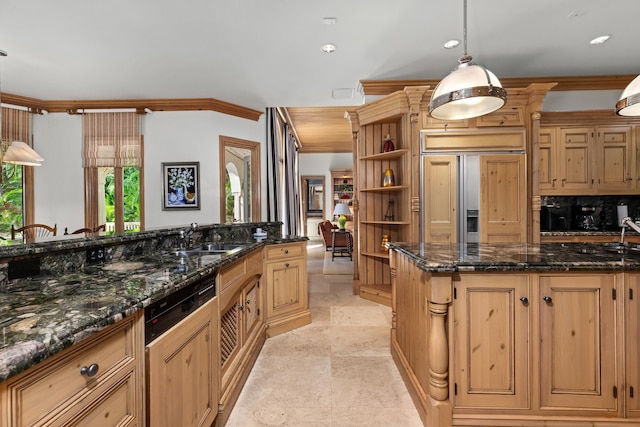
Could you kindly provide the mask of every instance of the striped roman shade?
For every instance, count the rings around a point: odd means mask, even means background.
[[[30,112],[13,108],[2,107],[1,116],[2,120],[1,129],[1,140],[8,143],[15,141],[21,141],[30,145]]]
[[[83,167],[142,167],[141,135],[140,128],[141,128],[139,115],[134,112],[116,112],[112,113],[83,113]]]

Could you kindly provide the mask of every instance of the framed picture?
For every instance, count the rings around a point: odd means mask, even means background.
[[[163,194],[163,210],[184,209],[200,209],[199,174],[199,162],[167,162],[162,164]]]

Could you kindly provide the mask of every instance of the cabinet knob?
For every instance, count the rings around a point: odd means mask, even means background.
[[[290,253],[289,252],[288,249],[285,249],[284,252],[286,254]]]
[[[246,305],[250,305],[250,301],[248,298],[246,301]]]
[[[244,305],[240,305],[239,308],[239,310],[244,310]]]
[[[81,375],[85,375],[88,377],[92,377],[96,375],[98,373],[99,369],[99,365],[95,363],[94,363],[89,366],[90,367],[84,366],[81,368],[80,373]]]
[[[289,268],[287,267],[289,267],[289,263],[285,263],[285,267]]]
[[[552,302],[552,298],[548,296],[544,296],[543,299],[547,304],[551,304]]]
[[[528,301],[529,302],[527,297],[521,297],[520,300],[521,301],[523,305],[528,305]]]

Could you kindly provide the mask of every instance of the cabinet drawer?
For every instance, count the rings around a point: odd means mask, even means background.
[[[245,273],[245,259],[243,258],[226,267],[220,271],[218,281],[219,290],[221,291],[227,288],[233,284],[237,279],[243,277]]]
[[[293,244],[284,244],[268,246],[267,245],[266,254],[267,261],[282,259],[289,259],[294,257],[303,256],[303,245],[299,243]]]
[[[246,256],[246,266],[248,272],[250,270],[257,266],[262,266],[263,262],[263,254],[262,250],[258,250],[256,251],[251,253]]]
[[[136,382],[136,374],[134,370],[107,390],[98,400],[95,404],[80,414],[68,424],[71,426],[84,426],[88,427],[101,426],[118,426],[131,424],[136,416],[136,410],[135,406],[129,403],[134,401]]]
[[[521,107],[507,107],[493,113],[482,116],[476,118],[476,127],[509,126],[524,126],[525,123],[524,118],[524,109]]]
[[[70,406],[83,399],[135,360],[137,347],[134,340],[142,340],[142,336],[136,336],[134,329],[136,315],[112,326],[95,338],[90,338],[66,350],[49,361],[44,362],[13,380],[6,386],[9,397],[9,409],[11,416],[11,425],[39,425],[39,421],[56,417],[58,412],[69,410]],[[82,367],[87,367],[96,363],[99,367],[98,373],[93,378],[80,373]]]
[[[469,127],[469,119],[457,120],[442,120],[431,117],[426,111],[422,115],[422,128],[427,129],[450,129],[454,128],[456,129]]]

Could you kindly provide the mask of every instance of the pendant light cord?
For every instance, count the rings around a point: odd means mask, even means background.
[[[471,62],[472,58],[468,55],[467,42],[467,0],[463,0],[463,44],[464,52],[462,57],[457,61],[461,64],[467,63]]]

